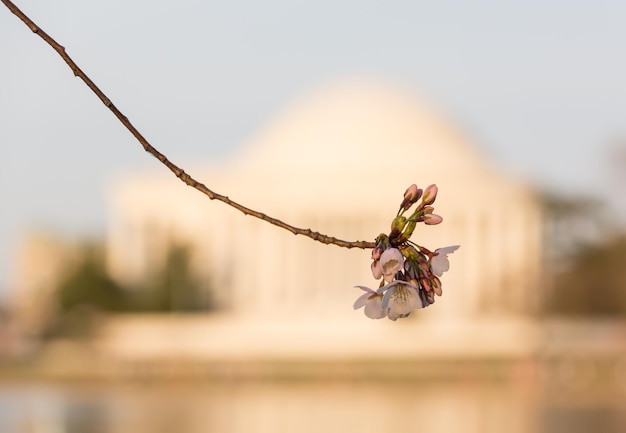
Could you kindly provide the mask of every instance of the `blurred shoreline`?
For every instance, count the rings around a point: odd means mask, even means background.
[[[493,321],[477,322],[467,327],[432,329],[428,326],[393,326],[400,339],[381,340],[374,332],[368,339],[371,344],[348,356],[345,352],[320,350],[320,343],[300,334],[307,328],[298,326],[300,346],[288,356],[290,328],[272,336],[260,327],[245,340],[231,342],[232,354],[216,353],[216,346],[199,337],[221,329],[227,339],[242,337],[218,317],[144,317],[133,324],[133,317],[106,318],[93,338],[79,340],[59,339],[43,344],[32,352],[0,360],[0,430],[33,433],[44,431],[73,433],[94,432],[261,432],[277,431],[324,432],[358,431],[366,433],[393,430],[438,432],[582,433],[590,431],[621,432],[626,421],[626,320],[540,320],[508,327]],[[246,344],[262,335],[266,337],[242,353],[236,344]],[[403,341],[408,350],[394,354],[395,341]],[[336,342],[326,342],[326,349],[342,342],[341,330],[336,330]],[[196,354],[185,350],[187,342],[195,342]],[[278,339],[286,343],[272,351],[271,344]],[[327,336],[322,323],[317,331]],[[301,349],[311,345],[308,355]],[[369,322],[382,327],[387,323]],[[160,343],[151,348],[150,340]]]
[[[179,346],[163,344],[161,354],[116,356],[105,337],[83,340],[55,340],[42,345],[31,353],[4,357],[0,362],[0,384],[42,382],[79,383],[176,382],[186,383],[289,382],[309,381],[436,382],[460,381],[514,384],[521,387],[554,386],[565,389],[599,389],[626,392],[626,320],[580,321],[547,320],[536,322],[534,345],[520,345],[524,349],[514,351],[507,347],[494,340],[487,350],[477,353],[469,350],[452,352],[427,350],[388,355],[373,350],[367,355],[357,351],[352,355],[328,352],[316,357],[295,352],[290,355],[272,353],[268,351],[236,356],[212,353],[202,355],[178,352]],[[319,350],[319,345],[311,350]]]

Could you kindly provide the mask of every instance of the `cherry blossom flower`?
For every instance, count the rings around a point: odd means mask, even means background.
[[[385,317],[386,313],[382,306],[382,302],[383,294],[377,292],[367,287],[361,286],[355,286],[358,288],[366,292],[356,300],[353,307],[355,310],[364,307],[364,312],[367,317],[373,319],[380,319]]]
[[[375,240],[375,246],[371,253],[371,269],[373,277],[377,280],[382,280],[377,291],[363,286],[355,286],[366,292],[358,298],[354,304],[354,309],[364,308],[364,312],[367,317],[374,319],[386,317],[393,321],[409,316],[412,310],[427,307],[435,302],[435,296],[442,296],[442,284],[439,277],[451,267],[447,256],[459,248],[458,245],[441,248],[432,251],[410,240],[418,223],[433,225],[441,223],[444,219],[434,212],[433,204],[438,194],[438,187],[433,184],[422,190],[413,184],[406,189],[398,211],[391,223],[391,230],[388,234],[380,233]],[[415,203],[416,207],[409,216],[404,215]]]
[[[419,288],[408,282],[400,280],[397,280],[378,289],[379,294],[384,292],[381,307],[389,319],[394,321],[400,318],[407,317],[413,309],[423,308],[423,304],[419,292]]]
[[[432,272],[436,277],[441,277],[443,273],[449,270],[449,261],[447,255],[452,253],[457,250],[461,246],[457,245],[456,246],[452,246],[440,248],[434,251],[432,256],[429,261],[429,265]]]
[[[401,252],[396,248],[387,248],[382,254],[380,258],[380,264],[384,278],[386,282],[392,282],[394,279],[397,272],[403,269],[404,259]]]

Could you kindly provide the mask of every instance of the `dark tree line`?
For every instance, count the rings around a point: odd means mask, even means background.
[[[45,332],[48,337],[60,335],[73,336],[88,334],[98,316],[104,313],[136,313],[205,312],[215,310],[216,306],[212,296],[212,289],[209,282],[203,280],[196,276],[190,266],[192,250],[188,245],[172,244],[168,249],[161,267],[150,273],[138,287],[126,287],[116,281],[107,273],[102,248],[92,243],[80,249],[78,262],[71,266],[60,279],[53,292],[53,306],[55,313]]]

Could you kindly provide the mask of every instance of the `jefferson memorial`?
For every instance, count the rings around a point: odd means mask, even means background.
[[[413,182],[422,188],[435,183],[439,188],[434,212],[444,217],[443,223],[435,226],[418,225],[411,239],[431,250],[456,244],[462,247],[450,256],[450,271],[442,276],[443,295],[432,305],[398,321],[372,320],[351,306],[362,293],[355,285],[378,287],[370,271],[371,250],[349,249],[319,243],[243,214],[186,186],[164,168],[118,177],[110,189],[110,227],[107,241],[108,265],[115,278],[130,284],[164,262],[167,246],[175,241],[193,246],[193,271],[209,280],[221,308],[220,312],[165,319],[126,319],[109,324],[102,337],[109,350],[130,356],[162,356],[172,352],[210,358],[241,356],[271,357],[352,356],[379,355],[379,349],[390,355],[462,352],[466,354],[529,353],[535,344],[533,318],[541,299],[541,209],[532,189],[489,163],[465,132],[409,91],[365,81],[336,83],[317,90],[276,115],[257,135],[220,163],[180,163],[187,173],[219,194],[292,225],[350,241],[372,241],[380,232],[388,233],[406,188]]]

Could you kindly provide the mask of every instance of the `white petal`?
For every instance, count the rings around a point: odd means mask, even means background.
[[[358,285],[353,287],[358,288],[371,294],[374,293],[378,293],[368,287]]]
[[[383,275],[384,279],[387,283],[389,283],[393,282],[395,278],[396,272],[392,273],[386,274]]]
[[[385,317],[386,315],[385,311],[382,307],[382,296],[378,295],[371,298],[367,304],[365,305],[364,312],[367,317],[373,319],[380,319]]]
[[[367,302],[369,298],[371,295],[370,293],[366,293],[357,298],[357,299],[354,304],[353,307],[355,310],[360,308],[364,306]]]
[[[392,284],[387,284],[378,288],[376,291],[376,293],[383,293],[389,289],[391,287],[393,287],[394,283],[390,283]]]
[[[390,298],[394,291],[393,287],[392,289],[386,291],[382,299],[382,308],[386,311],[387,311]],[[391,284],[386,286],[384,287],[391,286]]]
[[[353,306],[354,309],[357,309],[363,307],[366,303],[370,296],[377,293],[376,292],[369,288],[364,286],[355,286],[355,287],[360,289],[366,292],[366,293],[360,296],[355,302]]]
[[[459,246],[451,246],[449,247],[440,248],[434,251],[435,255],[431,258],[430,263],[431,272],[438,277],[441,277],[443,273],[449,270],[449,262],[446,254],[451,254],[459,248]]]
[[[441,277],[443,273],[449,270],[449,261],[445,255],[439,255],[435,256],[431,259],[430,266],[432,273],[438,277]]]
[[[372,262],[371,266],[372,274],[374,278],[374,279],[378,280],[383,277],[383,275],[379,260],[377,260]]]
[[[448,254],[452,253],[458,249],[459,247],[460,249],[460,245],[454,245],[456,246],[451,246],[439,248],[435,250],[435,253]]]
[[[397,287],[394,294],[389,299],[387,311],[388,318],[395,321],[397,319],[407,317],[413,309],[422,308],[422,304],[417,290],[409,284],[404,284]]]
[[[388,316],[389,319],[393,321],[395,321],[399,318],[404,318],[408,316],[409,316],[410,312],[405,314],[400,314],[392,313],[390,312]]]
[[[399,250],[395,248],[389,248],[383,252],[380,258],[380,263],[381,269],[386,281],[391,282],[397,272],[403,269],[404,262],[404,258]]]
[[[377,293],[381,293],[385,292],[385,293],[382,300],[382,307],[386,310],[388,306],[389,299],[397,287],[399,285],[405,282],[398,280],[395,281],[381,287],[377,290]]]

